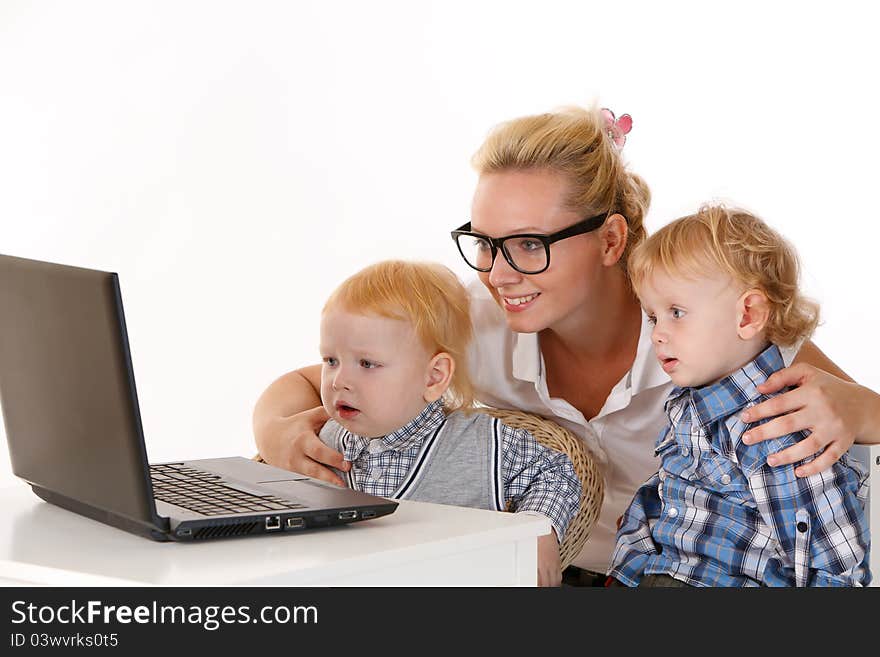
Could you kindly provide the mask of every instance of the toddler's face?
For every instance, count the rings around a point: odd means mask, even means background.
[[[381,437],[403,426],[421,412],[427,403],[424,398],[428,380],[428,368],[433,355],[421,342],[408,322],[372,315],[357,314],[331,307],[323,314],[320,333],[320,347],[322,359],[321,394],[323,406],[329,415],[352,433],[367,437]]]
[[[696,387],[713,383],[741,367],[753,357],[753,346],[740,339],[737,332],[738,320],[737,303],[743,291],[729,276],[720,272],[710,273],[697,280],[671,276],[662,271],[655,271],[643,284],[639,294],[643,308],[653,325],[652,340],[657,357],[661,365],[676,385],[682,387]]]

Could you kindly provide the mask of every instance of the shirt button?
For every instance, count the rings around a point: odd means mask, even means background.
[[[682,457],[688,457],[690,453],[689,449],[686,447],[682,447],[680,451]]]
[[[678,512],[677,508],[673,507],[672,507],[668,509],[667,513],[669,517],[673,518],[677,517],[678,513]]]
[[[807,531],[808,527],[807,523],[802,521],[797,523],[796,527],[797,527],[798,532],[803,533]]]
[[[731,482],[731,478],[729,475],[725,474],[723,475],[722,475],[720,480],[723,485],[727,485]]]

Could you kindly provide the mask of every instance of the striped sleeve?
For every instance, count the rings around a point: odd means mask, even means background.
[[[628,586],[637,586],[651,556],[659,554],[660,550],[652,537],[651,522],[660,515],[661,503],[659,496],[660,477],[656,473],[639,488],[622,518],[616,539],[616,545],[611,560],[609,574]]]
[[[504,486],[504,504],[510,504],[515,512],[530,511],[540,513],[549,519],[561,542],[569,525],[579,509],[581,490],[581,483],[568,456],[550,449],[537,442],[529,431],[522,429],[515,429],[499,421],[496,426],[501,438],[501,469]]]

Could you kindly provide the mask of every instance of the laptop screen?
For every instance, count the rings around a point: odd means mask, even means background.
[[[116,274],[0,255],[0,397],[13,472],[20,478],[55,493],[104,510],[151,522],[155,514],[118,279]]]

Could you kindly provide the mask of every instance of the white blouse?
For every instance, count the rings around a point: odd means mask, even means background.
[[[468,357],[468,364],[478,400],[489,406],[527,411],[552,419],[581,438],[597,460],[604,476],[605,494],[600,516],[581,552],[572,564],[600,573],[606,572],[614,546],[617,518],[623,514],[638,487],[658,469],[659,460],[653,456],[656,438],[667,421],[662,407],[673,384],[658,362],[651,343],[651,326],[643,315],[637,351],[632,367],[614,387],[597,415],[589,420],[565,399],[549,397],[546,372],[537,334],[514,333],[508,327],[503,313],[480,280],[468,284],[474,337]],[[782,353],[786,364],[790,364],[797,349],[783,349]]]

